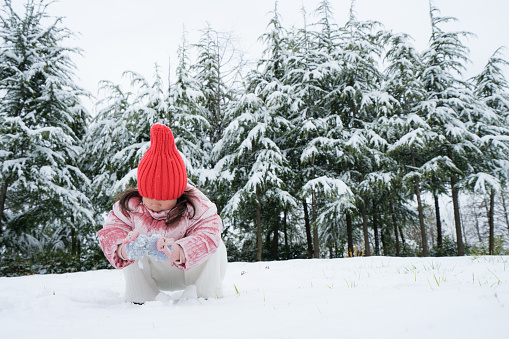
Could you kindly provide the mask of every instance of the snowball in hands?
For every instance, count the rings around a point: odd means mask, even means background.
[[[130,240],[130,234],[126,240],[127,243],[125,245],[127,257],[130,260],[136,260],[141,258],[148,254],[147,247],[148,237],[144,235],[140,235],[136,234],[134,240]]]
[[[173,245],[173,239],[167,239],[157,234],[149,234],[149,236],[141,235],[136,231],[134,231],[129,233],[124,242],[125,250],[128,260],[137,260],[147,255],[158,261],[164,261],[169,259]]]

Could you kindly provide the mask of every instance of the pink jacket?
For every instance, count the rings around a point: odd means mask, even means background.
[[[194,216],[191,220],[188,214],[184,215],[178,224],[168,228],[165,223],[168,211],[154,212],[145,207],[140,198],[131,198],[128,205],[132,211],[127,218],[119,209],[119,202],[115,203],[98,235],[100,245],[108,261],[117,269],[122,269],[135,261],[125,261],[118,257],[117,252],[118,245],[123,243],[129,231],[137,230],[141,234],[156,233],[168,238],[173,238],[182,248],[186,259],[185,263],[176,266],[182,270],[187,270],[205,261],[211,254],[215,252],[221,242],[222,222],[217,212],[216,206],[202,193],[197,189],[188,185],[186,190],[191,190],[192,196],[191,200],[195,207]],[[191,207],[187,207],[191,214]]]

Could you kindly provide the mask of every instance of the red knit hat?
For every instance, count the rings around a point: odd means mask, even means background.
[[[138,182],[138,191],[142,197],[163,201],[177,199],[184,193],[187,185],[187,175],[185,165],[181,156],[176,148],[174,138],[170,129],[166,126],[159,124],[154,124],[151,129],[151,145],[140,161],[137,174]]]

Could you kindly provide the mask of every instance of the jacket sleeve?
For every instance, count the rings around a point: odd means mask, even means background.
[[[197,190],[196,199],[192,199],[195,206],[195,212],[194,217],[190,219],[185,236],[176,243],[182,247],[186,259],[185,263],[175,265],[182,270],[188,270],[206,261],[210,255],[216,251],[221,241],[222,221],[220,217],[217,213],[217,208],[207,197]]]
[[[98,239],[101,247],[106,257],[114,268],[121,269],[133,263],[135,261],[127,261],[120,258],[117,254],[117,249],[119,245],[123,243],[128,233],[133,230],[133,222],[121,212],[118,201],[113,206],[113,211],[110,211],[102,229],[98,231]]]

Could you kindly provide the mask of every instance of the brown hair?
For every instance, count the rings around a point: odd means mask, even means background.
[[[175,206],[168,212],[166,221],[166,225],[169,227],[180,220],[183,215],[187,212],[187,205],[191,206],[193,211],[189,217],[190,219],[194,218],[195,214],[195,207],[193,203],[190,198],[194,196],[193,195],[190,190],[185,190],[183,194],[178,198]],[[129,217],[128,213],[133,212],[129,207],[129,202],[131,198],[136,197],[142,198],[137,188],[129,188],[117,195],[116,201],[119,201],[119,205],[120,209],[125,216]]]

